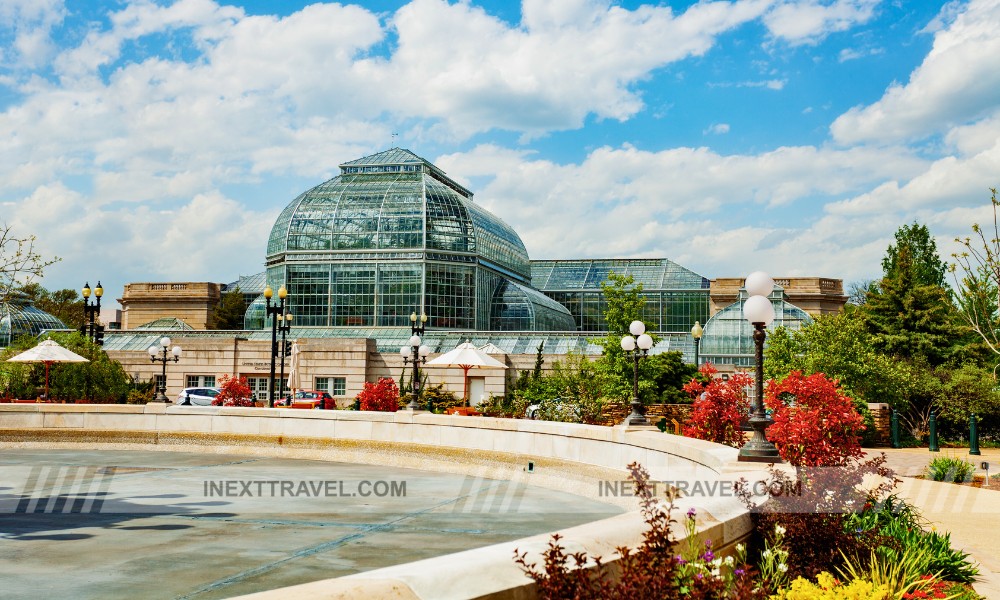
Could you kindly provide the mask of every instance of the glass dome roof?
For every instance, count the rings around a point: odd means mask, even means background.
[[[731,364],[744,367],[754,366],[753,326],[744,318],[742,310],[743,304],[748,297],[745,290],[741,290],[739,300],[723,309],[710,318],[705,325],[702,339],[700,343],[700,362],[710,362],[714,364]],[[797,330],[812,321],[811,317],[802,309],[788,302],[781,288],[776,287],[769,297],[775,312],[774,321],[767,327],[768,332],[782,325],[791,330]]]
[[[535,330],[558,331],[576,331],[576,325],[572,315],[565,307],[533,288],[508,281],[498,286],[492,301],[490,329],[498,331],[530,331]]]
[[[13,291],[8,293],[8,299],[0,305],[0,347],[7,347],[18,338],[25,335],[37,335],[43,331],[57,329],[67,329],[66,325],[52,315],[34,306],[26,295],[20,292]]]
[[[531,276],[528,254],[521,239],[509,225],[472,201],[473,193],[449,178],[438,168],[407,150],[396,148],[342,164],[340,175],[303,193],[286,206],[273,226],[267,248],[267,263],[272,264],[286,254],[335,255],[349,253],[381,253],[425,251],[440,260],[447,256],[473,255],[481,262],[526,284]]]

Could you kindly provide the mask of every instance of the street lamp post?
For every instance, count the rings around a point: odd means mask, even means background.
[[[404,366],[412,361],[413,367],[412,399],[407,406],[407,410],[413,411],[420,410],[419,401],[420,377],[419,368],[420,364],[425,363],[430,352],[430,347],[421,344],[421,337],[424,333],[428,316],[421,313],[419,320],[415,312],[410,315],[411,327],[411,336],[407,346],[401,347],[400,352]]]
[[[273,304],[271,300],[273,295],[273,289],[268,285],[263,292],[266,300],[266,316],[270,316],[272,320],[272,328],[268,400],[268,406],[273,408],[274,404],[275,388],[275,365],[277,354],[277,316],[285,313],[285,301],[288,294],[287,289],[283,286],[280,287],[278,293],[279,301]]]
[[[703,328],[697,320],[691,330],[691,334],[694,341],[694,364],[696,368],[700,368],[699,359],[699,350],[700,340],[703,334]]]
[[[94,303],[90,301],[92,292],[88,281],[82,290],[82,294],[84,299],[84,325],[80,328],[82,333],[96,343],[100,344],[104,340],[98,341],[97,336],[97,326],[103,328],[98,323],[95,327],[95,317],[99,318],[103,288],[99,280],[97,286],[93,291],[95,299]]]
[[[633,359],[633,394],[631,404],[631,413],[625,421],[626,425],[633,426],[650,425],[642,411],[642,406],[638,394],[638,368],[640,359],[646,356],[653,345],[653,340],[645,331],[645,326],[643,322],[638,320],[632,322],[629,327],[631,335],[624,336],[621,341],[621,347],[626,354]]]
[[[283,391],[285,388],[285,360],[289,353],[288,343],[286,337],[291,327],[293,316],[291,313],[286,313],[277,315],[278,323],[277,329],[281,334],[281,342],[279,347],[280,353],[280,363],[279,388]],[[288,402],[290,407],[291,401]]]
[[[750,274],[745,280],[745,288],[749,296],[744,303],[743,310],[744,317],[751,323],[754,329],[753,336],[755,347],[755,393],[749,423],[754,432],[751,439],[744,444],[739,453],[738,461],[777,463],[781,461],[778,450],[766,437],[766,430],[773,422],[766,413],[763,402],[763,391],[764,365],[763,348],[766,337],[765,327],[772,322],[775,316],[773,306],[768,298],[774,287],[774,280],[765,273],[759,271]]]
[[[162,379],[156,396],[154,402],[168,403],[169,399],[166,395],[166,365],[168,361],[178,362],[183,350],[178,345],[169,350],[171,340],[167,336],[160,339],[160,349],[156,345],[152,345],[147,349],[150,356],[151,362],[162,362]]]

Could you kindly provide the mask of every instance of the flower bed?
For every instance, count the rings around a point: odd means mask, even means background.
[[[836,468],[799,469],[795,477],[772,467],[768,501],[757,503],[745,482],[736,487],[752,512],[756,535],[751,548],[739,546],[733,556],[716,556],[710,544],[700,544],[694,536],[696,513],[691,509],[683,522],[688,535],[678,542],[669,531],[674,498],[654,499],[646,471],[634,463],[630,467],[648,528],[643,544],[635,551],[619,547],[621,571],[617,576],[601,568],[601,558],[565,552],[556,535],[543,555],[542,569],[526,562],[526,555],[515,553],[515,560],[536,583],[542,598],[627,598],[631,600],[675,598],[761,599],[789,600],[830,599],[909,600],[913,598],[953,598],[975,600],[980,598],[968,585],[978,576],[978,568],[965,553],[951,547],[949,535],[926,530],[918,512],[892,493],[899,480],[886,468],[884,455],[865,461],[851,459]],[[596,569],[577,568],[596,563]]]

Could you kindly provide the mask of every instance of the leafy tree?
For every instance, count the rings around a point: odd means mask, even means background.
[[[978,223],[972,225],[974,237],[956,238],[956,242],[965,248],[960,252],[952,254],[953,261],[949,266],[957,292],[959,312],[964,322],[986,345],[993,354],[1000,354],[1000,273],[1000,219],[998,215],[999,201],[996,188],[991,188],[991,204],[993,211],[993,223],[988,235]]]
[[[223,293],[219,303],[216,307],[212,316],[211,329],[222,330],[242,330],[244,327],[244,316],[247,308],[244,302],[243,294],[238,286],[234,289]]]
[[[647,403],[651,402],[669,404],[686,403],[691,402],[691,398],[683,390],[685,384],[689,382],[698,372],[697,366],[683,362],[682,352],[672,351],[648,356],[641,364],[642,372],[648,378],[652,385],[644,399]]]
[[[255,406],[252,389],[250,387],[246,378],[242,377],[231,377],[227,375],[222,376],[219,395],[212,401],[212,405],[227,406],[250,407]]]
[[[35,278],[40,278],[45,268],[61,260],[57,257],[50,260],[45,259],[35,251],[36,236],[18,237],[9,225],[0,225],[0,302],[6,301],[10,290],[16,289],[28,284]]]
[[[1000,416],[1000,392],[996,387],[996,383],[990,371],[981,367],[966,364],[948,372],[943,387],[943,400],[937,406],[937,413],[940,418],[963,428],[968,424],[970,415],[974,412],[978,416]]]
[[[131,379],[119,362],[110,359],[103,349],[78,333],[49,333],[45,339],[52,339],[64,347],[89,360],[87,363],[53,363],[50,368],[50,397],[55,400],[74,402],[81,400],[104,403],[124,402],[131,389]],[[5,362],[6,358],[32,348],[43,340],[25,335],[0,354],[0,387],[15,397],[32,398],[45,384],[45,365],[40,363],[15,363]]]
[[[767,336],[764,351],[764,375],[766,380],[780,380],[796,369],[803,370],[804,361],[805,343],[801,336],[783,326],[777,326]]]
[[[599,421],[604,403],[602,396],[603,384],[603,376],[596,370],[596,364],[583,355],[570,353],[561,361],[554,361],[551,371],[536,378],[528,371],[522,371],[515,392],[515,397],[520,400],[513,403],[518,406],[535,404],[539,405],[539,419],[548,420],[594,423]],[[523,416],[523,412],[512,416]]]
[[[947,267],[938,254],[936,244],[927,226],[915,222],[911,225],[904,225],[895,232],[896,244],[889,246],[882,262],[884,277],[897,278],[903,271],[911,274],[915,284],[946,288],[945,276]]]
[[[863,306],[867,301],[868,292],[877,287],[877,282],[873,280],[863,280],[854,282],[848,285],[848,304],[854,306]]]
[[[977,267],[975,272],[968,272],[959,278],[954,264],[951,271],[956,278],[956,290],[955,301],[958,313],[966,331],[956,357],[956,363],[963,364],[973,362],[983,365],[991,362],[999,352],[996,335],[1000,328],[1000,316],[997,309],[997,299],[1000,294],[997,283],[993,281],[988,270],[982,266]]]
[[[611,272],[607,281],[601,284],[606,306],[604,314],[608,329],[607,335],[596,342],[603,348],[602,356],[595,362],[596,373],[601,374],[605,397],[626,403],[632,397],[633,369],[633,361],[621,348],[620,344],[623,337],[630,334],[629,327],[632,321],[641,320],[645,299],[641,294],[643,287],[641,283],[636,284],[632,275],[621,275]],[[654,385],[649,376],[649,367],[647,359],[640,362],[640,398],[650,397]],[[647,330],[651,329],[647,322]]]
[[[864,427],[862,416],[854,410],[852,399],[842,392],[836,382],[819,372],[805,377],[799,371],[793,371],[782,382],[769,382],[765,396],[765,405],[772,410],[773,424],[768,428],[767,437],[777,446],[781,458],[794,466],[844,466],[850,459],[863,457],[860,440]]]
[[[863,319],[858,313],[839,313],[820,316],[798,331],[790,332],[784,328],[778,328],[769,335],[765,355],[765,374],[768,379],[782,380],[792,371],[797,370],[807,375],[821,373],[838,380],[848,395],[870,402],[885,402],[898,409],[904,410],[909,404],[906,381],[910,372],[899,362],[881,352],[873,334],[868,332]]]

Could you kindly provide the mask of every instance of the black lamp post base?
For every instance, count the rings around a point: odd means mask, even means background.
[[[650,423],[642,412],[642,404],[637,399],[633,399],[631,403],[631,414],[626,419],[624,423],[627,426],[650,426]]]
[[[156,394],[156,395],[152,401],[154,403],[169,403],[170,399],[161,391]]]
[[[775,445],[766,438],[765,430],[774,422],[765,415],[756,414],[750,418],[750,425],[754,432],[750,440],[746,442],[740,450],[738,460],[745,462],[764,462],[777,463],[782,462],[779,452]]]

